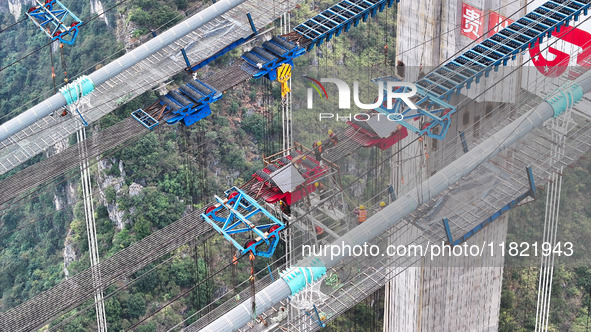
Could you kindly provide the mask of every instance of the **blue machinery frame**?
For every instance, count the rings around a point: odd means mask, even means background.
[[[302,55],[305,53],[305,49],[297,46],[276,35],[270,40],[263,43],[261,47],[256,47],[245,53],[242,57],[246,63],[246,67],[243,67],[244,70],[253,74],[253,78],[257,78],[265,76],[272,81],[277,80],[277,69],[284,64],[288,64],[293,66],[293,59]]]
[[[386,91],[384,100],[381,106],[375,109],[376,111],[387,115],[396,114],[402,116],[397,122],[419,136],[426,136],[440,140],[444,139],[449,129],[451,122],[451,116],[456,113],[457,109],[448,103],[440,99],[423,93],[422,88],[417,88],[417,94],[421,97],[415,104],[420,108],[411,110],[401,99],[397,99],[393,104],[391,110],[386,107],[388,93]],[[408,120],[416,120],[424,116],[429,120],[419,128],[411,124]],[[393,91],[397,93],[412,92],[411,88],[404,86]],[[401,81],[395,77],[387,77],[395,81]]]
[[[203,82],[195,79],[195,83],[188,83],[178,90],[172,91],[164,96],[160,96],[160,104],[176,115],[166,121],[170,125],[182,120],[187,127],[212,114],[211,113],[210,104],[222,98],[222,93],[217,91]],[[277,80],[277,71],[284,63],[293,66],[293,59],[304,54],[305,50],[276,35],[270,40],[263,43],[262,47],[256,47],[242,56],[245,61],[242,69],[253,74],[254,79],[265,76],[272,80]],[[259,35],[249,12],[247,16],[253,33],[247,37],[239,39],[205,60],[191,67],[189,59],[185,50],[181,49],[182,54],[187,65],[186,71],[194,72],[254,37]],[[152,129],[159,124],[157,120],[139,108],[131,115],[148,129]]]
[[[256,200],[249,196],[237,187],[233,187],[225,192],[227,198],[223,200],[216,195],[215,198],[218,204],[207,209],[206,212],[201,214],[202,218],[229,241],[243,254],[250,252],[258,256],[267,257],[271,257],[279,241],[279,234],[286,226],[268,211],[258,204]],[[258,237],[253,240],[245,247],[235,240],[232,235],[252,232]],[[269,219],[270,223],[256,225],[250,219],[259,219],[261,214]],[[264,244],[269,245],[266,251],[259,250],[258,247]],[[239,212],[239,209],[247,211],[246,216]],[[217,216],[222,214],[228,217]]]
[[[167,94],[159,97],[159,104],[165,107],[166,110],[170,111],[172,115],[165,121],[169,124],[173,124],[182,121],[187,127],[210,115],[211,111],[210,104],[222,98],[223,94],[214,89],[208,85],[196,79],[195,78],[194,82],[185,84],[178,89],[171,91]],[[160,122],[142,109],[138,109],[130,114],[145,127],[150,130],[158,125]]]
[[[138,121],[145,127],[150,130],[157,126],[158,125],[158,121],[147,113],[142,109],[139,109],[131,113],[132,117],[136,119]]]
[[[28,13],[26,14],[31,20],[37,26],[53,41],[58,40],[64,44],[73,45],[75,42],[78,32],[79,27],[83,24],[79,18],[68,9],[58,0],[52,0],[40,6],[30,8]],[[67,21],[71,22],[69,26],[68,26],[63,23]]]
[[[182,120],[187,127],[206,117],[211,114],[210,104],[222,98],[222,93],[217,91],[208,85],[196,79],[194,82],[185,84],[178,89],[170,92],[166,95],[160,97],[162,105],[167,106],[167,109],[171,109],[175,116],[167,120],[167,123],[173,124]]]
[[[449,243],[454,246],[460,244],[464,242],[489,224],[493,222],[506,212],[515,207],[522,201],[527,197],[531,197],[535,199],[537,197],[537,193],[532,172],[531,167],[526,167],[526,171],[527,173],[530,190],[516,198],[479,224],[458,239],[454,240],[449,225],[449,221],[446,217],[442,220],[446,233]]]
[[[180,89],[171,91],[166,95],[159,97],[160,103],[175,115],[166,121],[169,125],[182,121],[188,127],[211,114],[210,104],[222,98],[223,94],[201,81],[196,79],[193,83],[184,84]],[[304,49],[296,46],[280,37],[276,36],[270,40],[263,43],[263,47],[256,47],[243,55],[245,62],[242,69],[253,74],[254,79],[265,76],[272,80],[278,80],[277,71],[284,63],[293,66],[293,59],[305,53]],[[153,129],[159,122],[139,108],[131,115],[148,129]],[[193,67],[186,67],[191,71],[200,66],[208,63],[244,42],[238,40],[238,44],[234,43],[210,58]],[[182,53],[187,64],[190,62],[183,48]],[[256,29],[254,33],[249,39],[256,34]],[[255,24],[251,22],[253,29]]]
[[[314,46],[319,46],[325,41],[330,41],[333,36],[337,37],[343,32],[347,32],[353,24],[355,28],[361,20],[366,21],[370,15],[374,17],[378,11],[382,12],[386,6],[391,7],[395,0],[344,0],[317,15],[303,23],[295,27],[294,31],[307,38],[310,42],[307,46],[308,51],[312,50]],[[397,3],[401,0],[396,0]]]

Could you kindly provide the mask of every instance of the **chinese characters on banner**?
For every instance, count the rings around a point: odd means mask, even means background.
[[[507,27],[514,22],[514,21],[503,16],[495,12],[491,11],[489,17],[489,21],[488,28],[489,32],[488,37],[490,37],[503,29]]]
[[[475,40],[479,39],[483,36],[484,32],[484,15],[482,11],[462,2],[462,16],[461,23],[462,25],[461,34]]]
[[[488,21],[488,28],[484,28],[485,15],[482,11],[467,4],[463,3],[462,6],[462,28],[461,33],[466,36],[474,40],[476,40],[482,37],[486,31],[489,31],[488,36],[489,37],[510,25],[513,21],[491,10]]]

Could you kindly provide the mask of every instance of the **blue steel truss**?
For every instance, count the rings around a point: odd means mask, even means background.
[[[237,187],[233,187],[225,192],[227,198],[223,200],[216,195],[217,204],[208,208],[205,213],[200,214],[204,220],[210,224],[217,232],[221,234],[229,241],[243,254],[250,252],[258,256],[271,257],[279,241],[279,233],[286,227],[283,223],[261,206],[259,205],[257,201],[249,196]],[[232,236],[241,233],[252,234],[256,237],[250,240],[243,246],[234,239]],[[266,218],[268,222],[258,224]],[[261,250],[264,246],[267,250]],[[254,222],[250,220],[259,220]]]
[[[568,26],[571,20],[578,21],[581,14],[586,16],[591,5],[591,0],[553,0],[547,2],[474,47],[453,59],[441,67],[428,74],[416,83],[421,96],[430,96],[442,100],[448,100],[454,94],[459,94],[463,88],[469,89],[473,82],[478,83],[483,76],[487,78],[491,70],[498,70],[499,65],[506,66],[509,60],[514,60],[519,53],[525,51],[543,41],[546,37],[550,38],[555,31],[559,32],[563,26]]]
[[[58,0],[49,0],[41,6],[32,7],[28,10],[27,15],[31,20],[37,26],[53,41],[58,40],[64,44],[73,45],[77,37],[79,28],[83,24],[79,18],[68,9]]]
[[[449,224],[449,220],[446,218],[442,220],[446,233],[448,241],[451,245],[458,245],[464,242],[489,224],[493,222],[506,212],[515,207],[522,201],[527,197],[531,197],[535,199],[537,197],[537,193],[531,168],[527,167],[526,169],[530,190],[529,190],[504,206],[499,210],[479,224],[458,239],[454,240],[451,232]]]
[[[525,51],[541,42],[547,37],[551,37],[554,32],[559,32],[562,27],[568,25],[571,20],[577,21],[581,15],[587,15],[591,4],[591,0],[553,0],[545,3],[528,14],[474,47],[453,59],[416,82],[417,90],[417,97],[415,103],[419,109],[408,109],[401,101],[397,101],[391,110],[382,106],[376,110],[383,113],[397,113],[402,115],[401,125],[421,136],[425,135],[438,139],[443,139],[449,129],[451,116],[456,112],[456,108],[446,103],[453,94],[459,94],[463,88],[469,89],[472,83],[479,83],[483,77],[487,78],[492,70],[497,71],[499,66],[506,66],[510,60],[514,60],[519,53]],[[413,126],[409,120],[415,120],[422,116],[426,121],[420,128]]]
[[[393,118],[398,121],[398,123],[420,136],[426,136],[442,140],[447,133],[451,123],[451,116],[456,113],[457,109],[453,106],[442,100],[429,95],[423,95],[418,88],[418,95],[421,97],[414,103],[420,108],[416,109],[408,108],[402,100],[398,99],[394,102],[391,109],[387,109],[387,98],[388,94],[386,90],[384,101],[381,106],[375,109],[378,112],[388,115],[393,114],[397,116]],[[377,81],[400,81],[397,77],[389,76],[388,77],[376,80]],[[393,92],[399,93],[411,91],[409,87],[400,87]],[[419,127],[412,124],[421,117],[427,120]],[[387,86],[386,82],[382,86]]]
[[[337,37],[343,32],[347,32],[353,24],[355,28],[361,20],[366,21],[370,15],[374,17],[378,11],[382,12],[386,6],[390,7],[394,4],[394,0],[344,0],[322,12],[316,16],[297,26],[294,30],[302,36],[306,37],[310,41],[307,45],[307,51],[311,50],[315,46],[319,46],[325,41],[330,41],[334,35]],[[397,3],[401,0],[396,0]]]

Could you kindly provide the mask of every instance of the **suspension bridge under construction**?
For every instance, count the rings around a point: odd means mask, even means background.
[[[444,244],[452,248],[465,244],[500,243],[507,237],[507,211],[541,197],[540,188],[546,188],[545,242],[556,245],[563,171],[591,151],[591,73],[591,38],[562,51],[566,62],[554,61],[554,73],[535,64],[565,42],[578,43],[569,37],[586,28],[591,0],[510,1],[366,0],[341,0],[292,27],[293,14],[306,0],[219,0],[90,74],[77,77],[48,98],[0,125],[0,176],[12,172],[0,181],[0,205],[5,209],[37,191],[52,187],[52,180],[76,170],[80,173],[90,267],[61,281],[57,285],[0,314],[0,331],[60,330],[72,315],[94,309],[98,331],[110,330],[105,303],[111,295],[141,279],[147,267],[168,262],[182,247],[221,237],[236,254],[217,266],[211,275],[227,274],[238,260],[250,261],[250,278],[221,293],[169,331],[312,331],[321,329],[378,290],[385,290],[383,331],[498,330],[503,257],[497,255],[435,259],[429,250],[416,256],[374,255],[359,257],[344,252],[304,256],[305,248],[322,245],[355,247],[369,244],[382,250],[389,246],[430,248],[430,244]],[[281,127],[280,149],[262,157],[265,166],[239,185],[229,185],[226,191],[212,196],[202,209],[191,209],[176,221],[108,257],[101,256],[97,243],[92,166],[107,152],[167,126],[191,126],[208,117],[233,88],[248,81],[261,79],[281,86],[281,121],[271,123]],[[298,142],[294,134],[294,105],[292,80],[299,79],[298,60],[314,56],[326,45],[364,23],[389,18],[396,22],[396,62],[374,72],[373,83],[387,90],[359,120],[353,119],[309,147]],[[30,9],[26,16],[54,42],[74,44],[85,23],[58,0],[49,0]],[[542,257],[537,263],[540,268],[535,330],[547,330],[552,286],[553,257]],[[126,119],[87,138],[87,127],[129,101],[153,89],[159,92],[158,99],[132,112]],[[382,157],[360,175],[346,175],[343,166],[350,156],[365,152]],[[369,174],[380,174],[379,187],[369,201],[353,205],[354,188]],[[76,143],[31,165],[28,161],[75,134]],[[225,68],[201,79],[200,71],[218,58],[232,56],[240,51]],[[254,270],[255,260],[273,257],[279,245],[286,252],[273,268]],[[329,99],[324,86],[334,88],[335,79],[310,79],[322,98]],[[199,285],[202,281],[133,324],[132,330]],[[190,78],[170,89],[171,77],[185,71]],[[389,99],[390,93],[408,94],[414,109],[401,99]],[[397,121],[382,121],[395,114]]]

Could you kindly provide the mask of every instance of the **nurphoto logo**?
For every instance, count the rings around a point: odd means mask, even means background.
[[[380,107],[384,99],[384,91],[386,91],[386,103],[387,109],[392,109],[394,99],[399,99],[405,103],[410,109],[417,109],[416,105],[412,102],[410,98],[416,95],[417,88],[414,83],[395,81],[390,81],[386,82],[386,87],[384,87],[384,81],[377,81],[378,91],[378,97],[375,103],[371,104],[364,104],[359,99],[359,85],[358,81],[353,81],[353,99],[356,106],[361,109],[366,110],[371,110]],[[321,88],[326,99],[329,100],[327,92],[322,83],[334,83],[338,90],[338,101],[339,109],[351,109],[351,90],[348,84],[343,80],[335,78],[321,78],[320,81],[307,76],[303,76],[318,85],[309,84],[318,92],[318,95],[322,98]],[[307,109],[313,109],[313,92],[312,88],[308,88],[307,101]]]
[[[378,88],[376,101],[372,104],[365,104],[360,101],[359,92],[359,81],[353,81],[353,99],[351,96],[351,89],[348,83],[340,79],[334,78],[321,78],[320,81],[304,75],[304,77],[314,83],[308,83],[312,87],[307,89],[307,109],[313,109],[314,105],[314,89],[320,97],[330,100],[327,91],[322,83],[331,83],[335,84],[338,90],[338,109],[351,109],[351,99],[352,99],[356,107],[363,110],[373,110],[382,107],[392,111],[394,102],[397,98],[402,102],[410,109],[418,109],[411,98],[416,95],[417,89],[415,83],[396,81],[380,81],[376,82]],[[392,112],[385,117],[391,121],[403,121],[403,114]],[[370,118],[366,113],[355,114],[356,121],[366,121]],[[320,113],[320,120],[336,117],[331,113]],[[336,119],[345,118],[351,119],[351,116],[347,117],[339,117],[337,113]]]

